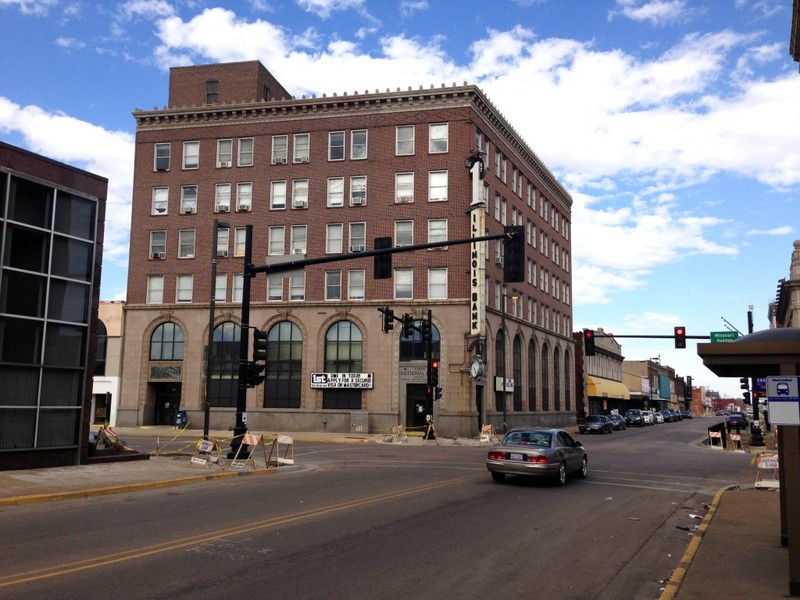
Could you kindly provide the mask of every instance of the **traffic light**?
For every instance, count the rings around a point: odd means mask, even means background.
[[[503,283],[521,282],[525,281],[525,227],[520,225],[518,226],[505,226],[504,231],[507,237],[504,238],[504,261],[503,265],[504,273]]]
[[[422,342],[426,342],[430,339],[431,335],[431,322],[424,318],[421,322],[422,338]]]
[[[748,391],[744,391],[743,393],[744,402],[747,406],[751,404],[751,393]]]
[[[596,352],[595,351],[595,340],[594,331],[590,329],[584,329],[583,333],[584,347],[584,356],[594,356]]]
[[[431,359],[429,365],[430,363],[430,379],[429,383],[431,387],[435,388],[438,386],[439,378],[439,364],[440,364],[438,359]]]
[[[253,361],[257,363],[262,362],[266,363],[267,357],[267,332],[256,329],[253,332]]]
[[[757,406],[760,401],[761,393],[761,392],[753,390],[752,395],[753,401],[753,405]]]
[[[434,387],[434,395],[432,399],[437,400],[441,399],[443,393],[443,389],[440,387]]]
[[[403,329],[402,336],[406,338],[410,338],[414,336],[413,335],[414,327],[413,329],[414,319],[411,314],[404,314],[402,319],[403,323]]]
[[[247,363],[246,378],[246,387],[251,388],[261,384],[264,381],[265,377],[262,373],[265,369],[265,365],[251,361]]]
[[[749,382],[748,378],[744,377],[740,378],[740,388],[743,390],[749,390]]]
[[[686,332],[684,326],[678,326],[674,328],[674,340],[676,349],[682,349],[686,348]]]
[[[382,331],[385,333],[392,331],[394,327],[394,311],[388,307],[382,309],[378,309],[383,313],[382,327]]]
[[[392,277],[392,253],[374,255],[374,279],[384,279]],[[391,248],[392,246],[392,237],[379,237],[374,239],[374,249],[377,250]]]

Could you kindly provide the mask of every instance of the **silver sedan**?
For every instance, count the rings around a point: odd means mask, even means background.
[[[587,476],[588,456],[581,442],[574,439],[565,431],[557,429],[515,429],[508,432],[501,441],[490,449],[486,461],[486,466],[495,481],[502,482],[507,474],[529,476],[537,476],[551,478],[559,485],[564,485],[569,474],[574,474],[581,479]]]

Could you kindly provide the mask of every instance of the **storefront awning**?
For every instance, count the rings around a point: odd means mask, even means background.
[[[620,382],[609,380],[594,376],[586,376],[587,395],[591,397],[611,398],[616,399],[630,400],[630,392],[628,388]]]

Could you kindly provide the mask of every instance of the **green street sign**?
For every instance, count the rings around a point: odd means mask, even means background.
[[[739,333],[736,331],[721,331],[717,332],[710,332],[710,343],[723,343],[735,341],[739,337]]]

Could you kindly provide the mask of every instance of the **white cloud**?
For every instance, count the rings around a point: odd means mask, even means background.
[[[324,19],[330,17],[331,13],[337,11],[342,11],[351,9],[362,10],[365,4],[364,0],[296,0],[297,4],[303,9],[316,15]]]
[[[25,147],[34,152],[107,178],[109,183],[107,203],[104,248],[104,261],[109,261],[121,266],[127,266],[134,157],[134,136],[127,132],[109,131],[97,126],[57,112],[48,112],[34,105],[21,106],[0,95],[0,132],[19,134],[25,141]]]
[[[403,0],[400,4],[399,10],[402,16],[409,17],[417,12],[430,9],[427,0]]]
[[[38,16],[47,16],[52,8],[58,5],[59,0],[0,0],[0,7],[16,7],[24,14]]]
[[[790,226],[783,226],[765,230],[751,230],[746,233],[750,236],[756,235],[777,236],[784,236],[789,235],[793,233],[793,228]]]
[[[645,1],[639,0],[617,0],[618,9],[609,13],[610,18],[618,14],[634,21],[647,22],[653,25],[662,25],[687,21],[696,12],[688,8],[686,0],[649,0]]]

